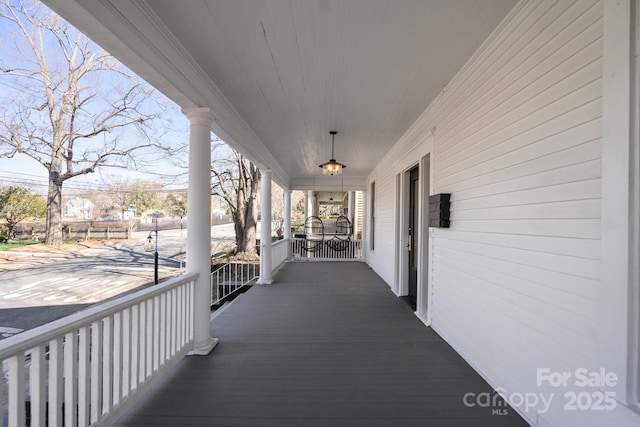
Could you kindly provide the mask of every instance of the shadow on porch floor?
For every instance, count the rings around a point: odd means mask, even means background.
[[[213,336],[221,340],[210,356],[186,358],[116,424],[120,426],[161,425],[187,426],[198,425],[223,426],[527,426],[512,408],[498,407],[503,415],[492,414],[493,408],[464,405],[463,396],[467,393],[492,392],[490,386],[441,338],[417,319],[406,304],[394,296],[387,285],[363,263],[300,263],[287,263],[278,273],[273,285],[255,286],[236,300],[215,319],[212,326]]]

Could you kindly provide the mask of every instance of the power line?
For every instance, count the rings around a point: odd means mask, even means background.
[[[0,84],[1,84],[12,89],[16,91],[21,92],[25,89],[23,88],[19,88],[9,84],[7,82],[0,80]]]
[[[97,185],[89,183],[77,183],[75,184],[67,184],[63,185],[63,189],[72,191],[72,193],[65,191],[65,195],[80,195],[88,193],[111,193],[116,192],[126,194],[135,194],[139,192],[138,190],[127,188],[116,188],[98,184]],[[28,186],[31,187],[48,187],[48,180],[45,182],[40,182],[31,179],[21,178],[7,177],[0,173],[0,181],[8,184]],[[188,192],[187,188],[157,188],[159,189],[148,190],[157,193],[179,193]]]

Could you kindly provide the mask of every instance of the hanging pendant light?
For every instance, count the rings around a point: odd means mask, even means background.
[[[330,131],[332,138],[332,148],[331,159],[327,162],[318,166],[323,169],[323,175],[338,175],[342,173],[342,169],[347,166],[337,162],[334,157],[334,140],[337,133],[336,131]]]

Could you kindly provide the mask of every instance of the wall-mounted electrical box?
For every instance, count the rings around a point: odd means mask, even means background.
[[[450,193],[442,193],[429,196],[429,227],[444,228],[449,228],[450,224]]]

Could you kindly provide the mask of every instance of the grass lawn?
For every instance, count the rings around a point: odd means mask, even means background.
[[[0,251],[11,250],[9,249],[40,243],[40,241],[36,240],[8,240],[7,242],[1,243],[0,244]]]

